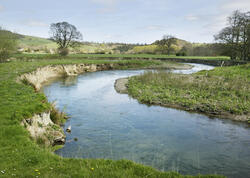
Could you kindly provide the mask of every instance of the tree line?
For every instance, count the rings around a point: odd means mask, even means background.
[[[233,12],[231,16],[227,17],[228,25],[224,28],[217,34],[214,37],[217,43],[205,44],[201,44],[197,45],[190,43],[186,43],[180,48],[177,43],[178,43],[178,39],[171,35],[165,35],[162,39],[157,41],[150,45],[138,46],[128,44],[119,46],[115,50],[126,53],[124,52],[132,51],[136,53],[164,54],[168,55],[173,54],[179,56],[183,56],[187,55],[196,56],[220,56],[218,55],[230,56],[232,60],[250,60],[250,12],[241,12],[237,10]],[[58,47],[58,53],[61,55],[67,55],[69,52],[69,48],[72,47],[73,48],[82,44],[82,36],[81,32],[77,30],[75,26],[66,22],[59,22],[57,23],[52,23],[50,26],[50,39],[57,43]],[[16,34],[0,28],[0,61],[7,59],[11,54],[16,51],[18,35]]]
[[[236,10],[227,19],[228,25],[219,32],[218,34],[214,35],[214,40],[215,38],[216,43],[194,45],[190,43],[186,43],[181,49],[176,49],[178,39],[171,35],[166,35],[160,40],[158,40],[152,44],[158,46],[155,48],[154,53],[166,54],[171,55],[169,54],[174,54],[183,56],[187,55],[194,56],[217,56],[221,55],[228,56],[233,60],[241,60],[250,61],[250,12],[241,12]]]

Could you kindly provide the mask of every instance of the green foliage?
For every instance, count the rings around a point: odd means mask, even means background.
[[[145,46],[137,46],[133,48],[133,52],[137,54],[155,54],[156,53],[157,45],[149,45]]]
[[[128,52],[128,51],[133,49],[135,46],[136,45],[126,44],[122,44],[124,45],[119,45],[119,46],[113,49],[114,50],[116,51],[117,50],[121,53],[123,53]]]
[[[67,119],[69,118],[66,114],[65,112],[61,111],[58,110],[55,106],[56,105],[52,105],[51,107],[50,114],[51,119],[53,122],[54,123],[58,125],[64,124]]]
[[[59,48],[58,50],[58,54],[62,56],[67,56],[69,53],[69,49],[67,48]]]
[[[176,53],[176,56],[186,56],[186,53],[184,52],[180,52]]]
[[[10,54],[16,51],[17,39],[17,35],[16,35],[9,31],[3,30],[2,30],[0,26],[0,62],[5,60],[9,58]]]
[[[163,72],[147,72],[142,75],[130,78],[129,83],[129,94],[133,97],[137,98],[140,102],[152,104],[158,104],[175,107],[179,107],[188,110],[214,114],[227,113],[239,115],[243,114],[248,115],[250,112],[250,64],[230,67],[216,68],[211,71],[203,71],[196,74],[188,75],[175,74]]]

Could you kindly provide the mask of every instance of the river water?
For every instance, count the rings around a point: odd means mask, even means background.
[[[86,73],[77,77],[71,77],[57,80],[49,85],[44,86],[43,90],[48,97],[49,101],[56,101],[57,107],[64,111],[71,116],[65,125],[65,130],[70,124],[72,127],[72,133],[66,133],[67,137],[67,141],[64,147],[55,153],[64,157],[81,158],[97,158],[112,159],[116,160],[121,159],[127,159],[165,171],[176,171],[183,174],[195,175],[199,174],[222,174],[230,177],[245,178],[250,176],[250,129],[248,125],[227,120],[212,118],[199,114],[191,113],[174,109],[157,106],[149,106],[139,103],[125,94],[118,94],[114,88],[114,83],[116,79],[140,74],[144,72],[143,70],[115,70],[111,71],[102,71],[91,73]],[[209,70],[214,67],[197,64],[193,64],[195,68],[184,71],[175,71],[173,72],[192,73],[201,70]]]

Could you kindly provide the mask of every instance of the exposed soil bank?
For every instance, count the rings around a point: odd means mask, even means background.
[[[145,102],[141,102],[144,104],[153,105],[158,105],[160,106],[173,108],[182,110],[204,114],[211,117],[216,117],[224,119],[230,119],[235,121],[248,122],[250,117],[250,115],[240,115],[232,114],[228,112],[211,112],[207,111],[207,112],[202,111],[198,108],[195,110],[192,109],[187,107],[183,107],[182,105],[176,104],[169,104],[163,103],[159,101],[154,101],[150,103]],[[117,79],[114,86],[116,91],[119,93],[124,94],[129,94],[128,89],[129,82],[129,78],[120,78],[122,79]]]
[[[40,139],[40,143],[41,142],[47,146],[61,145],[65,143],[66,140],[64,139],[66,138],[61,127],[53,123],[50,117],[50,112],[46,113],[47,112],[39,114],[38,114],[29,119],[24,119],[21,124],[22,125],[30,132],[32,138],[36,139],[38,142],[38,139]]]
[[[112,64],[99,64],[101,65],[93,64],[76,64],[72,65],[60,65],[52,66],[52,65],[40,68],[33,72],[26,74],[23,75],[18,78],[18,81],[22,81],[26,83],[31,84],[35,89],[37,91],[41,89],[43,83],[47,82],[49,79],[62,76],[75,76],[81,74],[85,72],[94,72],[100,70],[104,70],[113,69],[114,65]]]

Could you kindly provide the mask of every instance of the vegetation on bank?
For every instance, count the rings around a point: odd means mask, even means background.
[[[203,71],[190,75],[176,74],[164,72],[147,72],[139,76],[136,76],[129,79],[128,90],[129,94],[143,103],[156,104],[184,109],[190,111],[196,111],[218,116],[223,114],[230,118],[230,115],[245,115],[250,121],[250,64],[246,64],[246,65],[216,68],[211,71]]]
[[[36,93],[32,87],[27,85],[16,82],[16,78],[20,75],[34,70],[39,67],[50,65],[62,64],[85,63],[103,64],[104,63],[119,63],[123,68],[136,67],[143,67],[161,64],[159,61],[152,61],[132,60],[128,61],[86,60],[40,60],[42,61],[30,62],[18,62],[0,63],[0,123],[1,127],[0,132],[0,177],[74,177],[156,177],[158,178],[163,177],[193,177],[191,176],[183,176],[177,173],[165,172],[161,172],[149,167],[137,164],[131,161],[123,160],[116,161],[99,159],[70,159],[61,157],[52,153],[50,149],[42,148],[29,138],[28,132],[19,124],[23,119],[31,117],[34,114],[40,113],[50,109],[51,106],[43,93]],[[195,176],[198,177],[210,178],[215,177],[222,177],[220,176]]]
[[[18,59],[19,60],[24,60],[51,59],[74,59],[91,58],[95,58],[93,59],[100,58],[112,58],[116,59],[119,58],[124,59],[122,58],[129,59],[127,58],[136,59],[168,59],[172,58],[177,59],[190,59],[217,60],[230,60],[230,58],[226,56],[184,56],[166,55],[146,54],[70,54],[66,57],[63,57],[57,54],[29,54],[25,53],[27,54],[16,54],[11,57]]]

